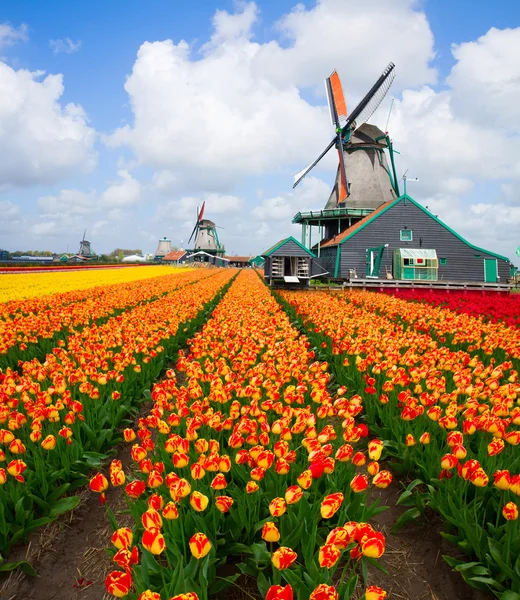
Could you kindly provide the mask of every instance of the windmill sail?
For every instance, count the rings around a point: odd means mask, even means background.
[[[331,115],[336,123],[337,130],[341,126],[340,130],[336,132],[336,135],[325,149],[313,163],[295,176],[294,181],[293,188],[314,168],[333,146],[336,145],[341,148],[343,144],[337,142],[343,139],[356,124],[360,125],[370,118],[380,104],[387,92],[395,76],[395,65],[391,62],[369,91],[355,108],[350,115],[346,116],[346,120],[343,125],[339,122],[340,112],[346,112],[346,106],[339,78],[334,77],[334,73],[326,81],[328,101],[331,108]],[[348,184],[345,177],[345,187],[348,188]],[[340,154],[340,167],[342,162],[342,157]]]

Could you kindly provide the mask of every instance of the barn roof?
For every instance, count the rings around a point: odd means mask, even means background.
[[[168,253],[163,257],[163,261],[173,261],[178,260],[187,252],[184,250],[173,250],[175,251],[171,251]]]
[[[250,256],[225,256],[225,258],[229,260],[231,262],[235,262],[248,263],[251,258]]]
[[[290,236],[283,239],[278,242],[270,248],[261,254],[260,256],[265,257],[269,256],[278,249],[290,241],[291,241],[298,245],[298,246],[312,257],[315,258],[315,254],[294,238],[294,237]]]
[[[362,219],[352,226],[333,238],[321,244],[321,248],[330,247],[341,245],[384,213],[402,200],[409,201],[424,212],[431,218],[455,236],[466,245],[475,250],[495,257],[510,263],[509,258],[479,247],[470,243],[454,230],[443,222],[410,196],[406,194],[385,203],[380,206],[366,217]]]

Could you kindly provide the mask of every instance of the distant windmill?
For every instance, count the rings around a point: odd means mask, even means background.
[[[94,256],[93,255],[91,248],[91,243],[85,239],[86,234],[86,230],[85,229],[83,238],[80,242],[79,250],[78,253],[79,256],[88,257]]]
[[[344,208],[374,209],[399,195],[399,189],[393,159],[392,147],[388,135],[375,126],[366,123],[383,100],[395,76],[395,65],[391,62],[355,109],[348,115],[347,106],[338,74],[335,70],[325,81],[328,100],[332,123],[335,128],[335,136],[324,150],[313,163],[294,176],[294,188],[312,170],[333,147],[337,148],[339,161],[335,184],[325,209]],[[390,175],[384,150],[388,148],[392,159],[392,175]]]
[[[218,236],[217,227],[213,221],[203,218],[205,207],[205,202],[203,202],[200,212],[197,206],[197,214],[195,226],[188,241],[188,247],[194,238],[194,243],[193,250],[196,252],[203,251],[209,254],[220,255],[224,255],[224,249],[221,245]]]

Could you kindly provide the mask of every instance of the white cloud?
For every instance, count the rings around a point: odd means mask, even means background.
[[[61,39],[49,40],[49,45],[52,50],[54,54],[58,54],[62,53],[71,54],[76,52],[80,50],[82,42],[79,40],[75,42],[71,38]]]
[[[0,214],[2,218],[6,220],[10,220],[19,215],[19,207],[10,201],[0,201]]]
[[[364,93],[386,65],[389,56],[400,62],[401,86],[435,80],[435,72],[427,65],[433,56],[433,38],[424,13],[415,10],[412,0],[396,0],[390,4],[370,0],[360,5],[352,0],[321,0],[312,10],[299,7],[280,21],[278,28],[289,42],[282,46],[277,40],[260,45],[253,40],[253,29],[259,15],[255,3],[241,3],[236,13],[217,11],[213,21],[214,32],[195,60],[186,41],[145,42],[140,48],[132,72],[125,85],[133,109],[134,123],[118,129],[106,142],[112,146],[127,145],[133,149],[139,161],[155,168],[155,185],[169,192],[189,185],[198,191],[230,188],[246,175],[258,175],[308,163],[329,140],[331,133],[327,107],[313,105],[303,97],[303,88],[319,86],[340,56],[349,97]],[[385,43],[379,43],[383,29]]]
[[[237,196],[227,195],[223,195],[214,193],[200,196],[186,196],[179,199],[161,203],[158,207],[154,220],[160,222],[167,222],[174,219],[187,223],[187,228],[195,223],[197,212],[205,201],[205,210],[204,217],[212,220],[216,220],[214,215],[231,215],[239,213],[243,206],[243,200]]]
[[[330,185],[322,180],[312,176],[308,176],[302,182],[293,192],[288,192],[275,197],[263,199],[262,203],[252,209],[252,216],[263,221],[274,221],[283,220],[288,223],[298,211],[303,211],[320,208],[324,205],[330,193]]]
[[[38,206],[44,215],[51,216],[57,214],[78,214],[82,215],[91,213],[97,211],[97,199],[95,191],[85,192],[75,189],[62,189],[57,196],[46,196],[40,197],[37,201]]]
[[[141,198],[141,185],[127,170],[122,170],[118,172],[120,180],[113,183],[100,195],[100,205],[115,209],[134,205],[139,203]]]
[[[8,23],[2,23],[0,26],[0,48],[5,47],[11,46],[19,42],[27,42],[29,38],[28,37],[28,25],[22,24],[17,28]]]
[[[452,102],[456,114],[480,125],[489,125],[520,133],[520,74],[518,67],[518,54],[520,50],[520,28],[501,30],[492,27],[486,34],[474,41],[452,46],[452,51],[457,62],[447,80],[452,89]]]
[[[88,172],[94,168],[97,158],[94,148],[96,133],[88,124],[87,118],[81,106],[71,103],[64,105],[59,102],[64,90],[62,74],[43,77],[44,73],[40,71],[32,72],[21,69],[17,71],[0,61],[0,187],[11,186],[24,186],[53,182],[77,172]]]

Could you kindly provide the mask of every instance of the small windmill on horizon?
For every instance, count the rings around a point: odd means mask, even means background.
[[[91,246],[91,242],[85,239],[86,235],[86,229],[85,229],[83,238],[80,242],[79,250],[77,255],[83,257],[88,258],[90,258],[95,255],[92,251]]]
[[[218,236],[216,224],[211,220],[203,218],[205,209],[205,200],[200,209],[197,206],[197,212],[196,223],[188,241],[188,247],[193,239],[194,241],[192,253],[204,252],[208,254],[220,257],[224,255],[225,249],[221,244]]]

